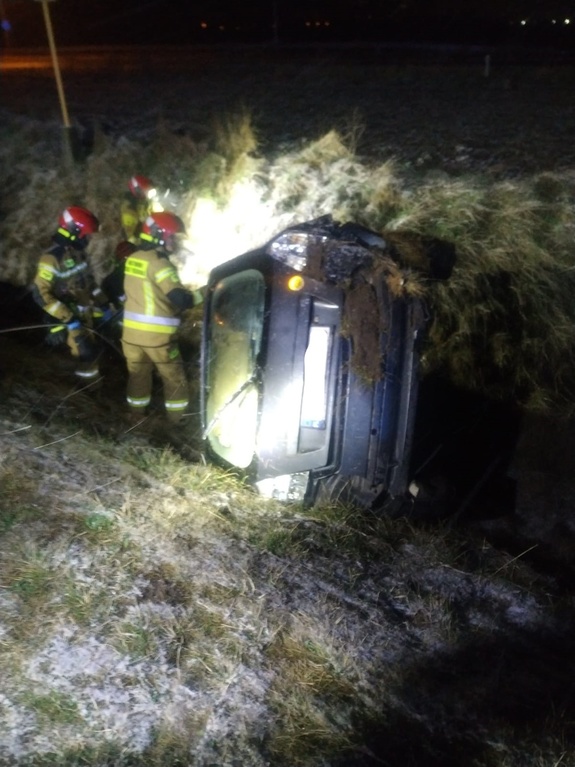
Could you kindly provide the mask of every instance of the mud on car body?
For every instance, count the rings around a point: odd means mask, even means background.
[[[406,289],[407,274],[392,256],[386,240],[366,228],[352,223],[340,224],[327,216],[286,229],[266,244],[218,266],[210,273],[204,310],[201,375],[201,407],[206,454],[215,462],[241,470],[264,496],[313,503],[341,497],[367,508],[383,505],[405,495],[410,484],[409,469],[418,387],[419,356],[427,319],[426,309],[420,297]]]

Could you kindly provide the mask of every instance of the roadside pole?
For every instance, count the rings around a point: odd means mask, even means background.
[[[73,128],[70,121],[61,76],[57,53],[48,3],[56,0],[35,0],[42,4],[43,15],[50,49],[54,74],[62,116],[64,128],[64,158],[69,167],[74,164]]]

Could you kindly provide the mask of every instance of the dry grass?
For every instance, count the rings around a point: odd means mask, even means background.
[[[188,464],[166,447],[154,447],[144,435],[91,437],[89,428],[73,422],[99,400],[73,399],[75,410],[62,410],[46,425],[30,416],[27,403],[18,397],[20,374],[16,368],[3,419],[1,559],[3,711],[30,731],[30,743],[14,763],[46,767],[50,765],[142,765],[264,764],[313,766],[377,764],[380,738],[394,746],[393,766],[437,753],[450,754],[456,741],[484,754],[477,764],[523,764],[509,755],[523,737],[495,717],[490,725],[493,745],[481,742],[473,723],[463,730],[458,716],[442,721],[444,740],[434,741],[420,729],[417,740],[401,743],[396,729],[417,731],[422,717],[431,728],[435,715],[433,694],[410,701],[418,664],[433,667],[436,652],[464,652],[471,621],[477,630],[505,641],[510,631],[497,615],[513,607],[534,632],[547,612],[559,608],[562,599],[550,595],[548,581],[540,597],[538,579],[523,557],[498,556],[488,544],[462,538],[453,531],[367,515],[335,504],[312,511],[263,502],[233,477],[210,466]],[[560,757],[566,732],[552,716],[534,742],[546,767]],[[77,433],[63,444],[46,437]],[[473,698],[463,696],[461,704],[473,711]],[[15,749],[12,735],[0,747]]]
[[[528,409],[570,411],[574,390],[573,302],[574,274],[572,248],[574,183],[569,175],[549,171],[536,176],[502,181],[475,176],[452,178],[443,173],[413,183],[389,161],[381,165],[367,164],[352,152],[353,143],[332,130],[316,141],[268,159],[255,154],[258,145],[251,116],[245,108],[234,117],[216,119],[212,143],[196,143],[186,134],[172,134],[167,124],[160,121],[147,141],[118,141],[101,134],[83,167],[55,174],[51,166],[55,136],[40,147],[25,187],[12,174],[6,183],[13,191],[2,226],[3,242],[2,278],[19,283],[31,280],[36,256],[47,242],[59,210],[66,204],[85,204],[98,212],[103,228],[91,247],[97,274],[104,275],[119,234],[117,212],[125,181],[136,164],[146,167],[162,189],[170,189],[170,205],[186,217],[192,216],[191,240],[198,200],[212,199],[223,224],[228,203],[246,231],[246,245],[256,245],[286,225],[330,212],[339,220],[356,220],[386,234],[415,277],[401,275],[399,289],[425,294],[433,310],[434,319],[425,356],[426,370],[439,370],[461,387],[481,390],[496,398],[512,398]],[[458,259],[452,279],[444,283],[417,279],[422,252],[409,243],[425,237],[436,237],[455,244]],[[39,126],[13,118],[5,130],[22,160],[30,162],[23,136],[32,139]],[[240,188],[253,194],[256,207],[239,212],[236,197]],[[203,262],[198,243],[189,263]]]
[[[232,474],[187,459],[145,430],[128,432],[116,422],[120,398],[114,390],[73,389],[60,360],[32,341],[3,337],[3,362],[11,371],[2,381],[0,408],[0,671],[0,760],[12,767],[248,767],[352,767],[465,764],[475,767],[549,767],[568,763],[573,747],[573,704],[564,680],[572,677],[572,607],[564,579],[538,569],[537,548],[497,549],[471,527],[463,535],[445,526],[377,518],[337,504],[311,510],[262,502]],[[436,315],[425,357],[426,370],[444,370],[457,384],[515,398],[530,409],[568,410],[573,392],[573,179],[568,173],[548,172],[501,181],[490,175],[415,175],[393,160],[358,155],[365,138],[357,114],[341,130],[326,130],[265,154],[256,120],[241,108],[233,118],[216,117],[202,135],[175,129],[164,119],[129,137],[97,131],[91,153],[76,169],[58,166],[59,134],[55,124],[7,115],[0,152],[4,167],[1,279],[27,284],[62,206],[75,203],[95,208],[103,226],[91,252],[102,274],[118,237],[117,207],[128,176],[143,169],[171,194],[168,203],[183,214],[207,197],[223,212],[238,186],[253,192],[247,237],[255,245],[285,225],[326,213],[363,223],[392,237],[412,272],[409,289],[423,290]],[[421,276],[413,237],[440,237],[455,243],[459,258],[451,281],[440,284]],[[197,444],[197,425],[189,423],[190,444]]]

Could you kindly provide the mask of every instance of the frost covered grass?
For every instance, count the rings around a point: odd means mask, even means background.
[[[562,681],[572,670],[568,623],[557,616],[568,614],[568,600],[552,577],[538,572],[526,552],[513,553],[493,546],[470,526],[464,533],[445,524],[423,525],[401,519],[380,518],[337,504],[311,510],[262,501],[233,476],[203,463],[191,464],[170,447],[156,443],[147,432],[127,432],[107,410],[105,398],[96,392],[76,396],[64,377],[50,382],[56,360],[40,346],[34,353],[35,380],[31,382],[20,344],[11,341],[3,348],[13,370],[0,410],[0,579],[1,763],[14,766],[135,765],[341,765],[456,763],[470,753],[476,765],[555,765],[571,736]],[[53,396],[67,403],[53,415]]]
[[[344,767],[399,766],[546,767],[569,763],[575,746],[573,694],[572,537],[563,529],[561,557],[548,566],[534,532],[522,538],[519,530],[471,522],[459,525],[381,518],[336,504],[307,510],[261,501],[233,475],[189,459],[145,428],[129,431],[117,420],[124,389],[120,369],[101,387],[74,388],[63,361],[32,334],[1,335],[0,470],[0,764],[10,767],[245,767]],[[199,282],[209,266],[261,242],[286,225],[327,213],[369,225],[394,242],[436,311],[424,365],[444,372],[459,384],[514,398],[533,410],[568,411],[572,390],[573,317],[572,296],[573,174],[565,167],[507,178],[491,174],[408,168],[393,157],[362,153],[361,123],[350,114],[347,129],[316,131],[268,150],[260,124],[266,115],[241,109],[183,129],[159,118],[137,133],[97,129],[82,161],[70,168],[61,163],[61,132],[56,122],[4,113],[0,151],[3,169],[0,279],[27,285],[62,207],[77,203],[94,209],[103,225],[91,251],[97,271],[103,274],[118,236],[117,207],[129,175],[144,171],[169,193],[164,200],[188,222],[189,254],[179,265],[188,283]],[[452,279],[443,285],[421,277],[420,237],[442,237],[454,243],[459,257]],[[187,428],[191,448],[197,447],[198,429],[193,417]],[[330,81],[322,62],[315,62],[311,69]],[[334,99],[342,84],[339,77],[327,90]],[[415,76],[395,71],[394,82]],[[540,516],[551,512],[543,498]]]
[[[60,397],[68,403],[52,418],[52,401],[41,399],[42,381],[50,378],[55,360],[43,350],[36,350],[36,385],[24,386],[29,372],[16,361],[22,346],[6,345],[15,373],[1,407],[1,573],[2,760],[13,765],[206,764],[363,765],[384,757],[395,765],[472,751],[478,764],[521,764],[523,715],[529,715],[532,742],[548,754],[539,764],[559,758],[569,730],[560,717],[541,716],[539,695],[560,696],[560,686],[545,687],[559,657],[568,665],[566,639],[556,617],[568,604],[550,578],[538,574],[525,557],[498,550],[469,529],[465,537],[447,525],[422,526],[400,519],[377,518],[337,504],[309,511],[262,502],[232,476],[210,466],[188,463],[170,448],[155,444],[144,434],[126,433],[109,418],[100,395],[74,397],[61,380]],[[511,715],[497,707],[502,684]],[[399,737],[399,731],[417,733],[417,739]],[[544,644],[553,644],[547,666]],[[454,682],[465,673],[467,686]],[[537,669],[526,672],[536,656]],[[528,696],[520,701],[515,686]]]
[[[14,374],[5,387],[1,413],[0,503],[2,730],[0,758],[9,765],[205,765],[209,764],[352,765],[422,763],[472,752],[477,764],[522,764],[524,737],[548,755],[526,763],[548,765],[559,758],[570,729],[560,716],[541,715],[540,695],[556,703],[561,697],[556,658],[570,668],[566,627],[557,623],[568,602],[550,576],[539,574],[527,556],[497,549],[470,528],[465,535],[446,524],[427,526],[401,519],[380,518],[335,504],[311,510],[262,501],[231,475],[201,463],[191,464],[170,447],[155,442],[148,433],[126,432],[108,410],[105,395],[92,391],[77,394],[63,376],[53,381],[54,356],[41,347],[35,349],[33,383],[20,345],[12,340],[3,347]],[[499,702],[502,686],[510,715]],[[54,414],[53,403],[66,403]],[[455,682],[465,673],[468,684]],[[524,734],[523,716],[531,723]]]

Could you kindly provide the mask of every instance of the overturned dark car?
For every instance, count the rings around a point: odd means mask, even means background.
[[[205,303],[201,363],[201,410],[206,453],[212,461],[241,470],[263,495],[284,500],[299,500],[309,504],[332,499],[347,500],[363,508],[380,508],[403,502],[411,483],[410,468],[419,381],[418,371],[422,343],[428,321],[427,308],[417,292],[406,289],[406,274],[383,237],[355,223],[339,224],[328,216],[286,229],[263,246],[216,267],[209,276]],[[436,270],[443,278],[449,274],[456,254],[451,250]]]

